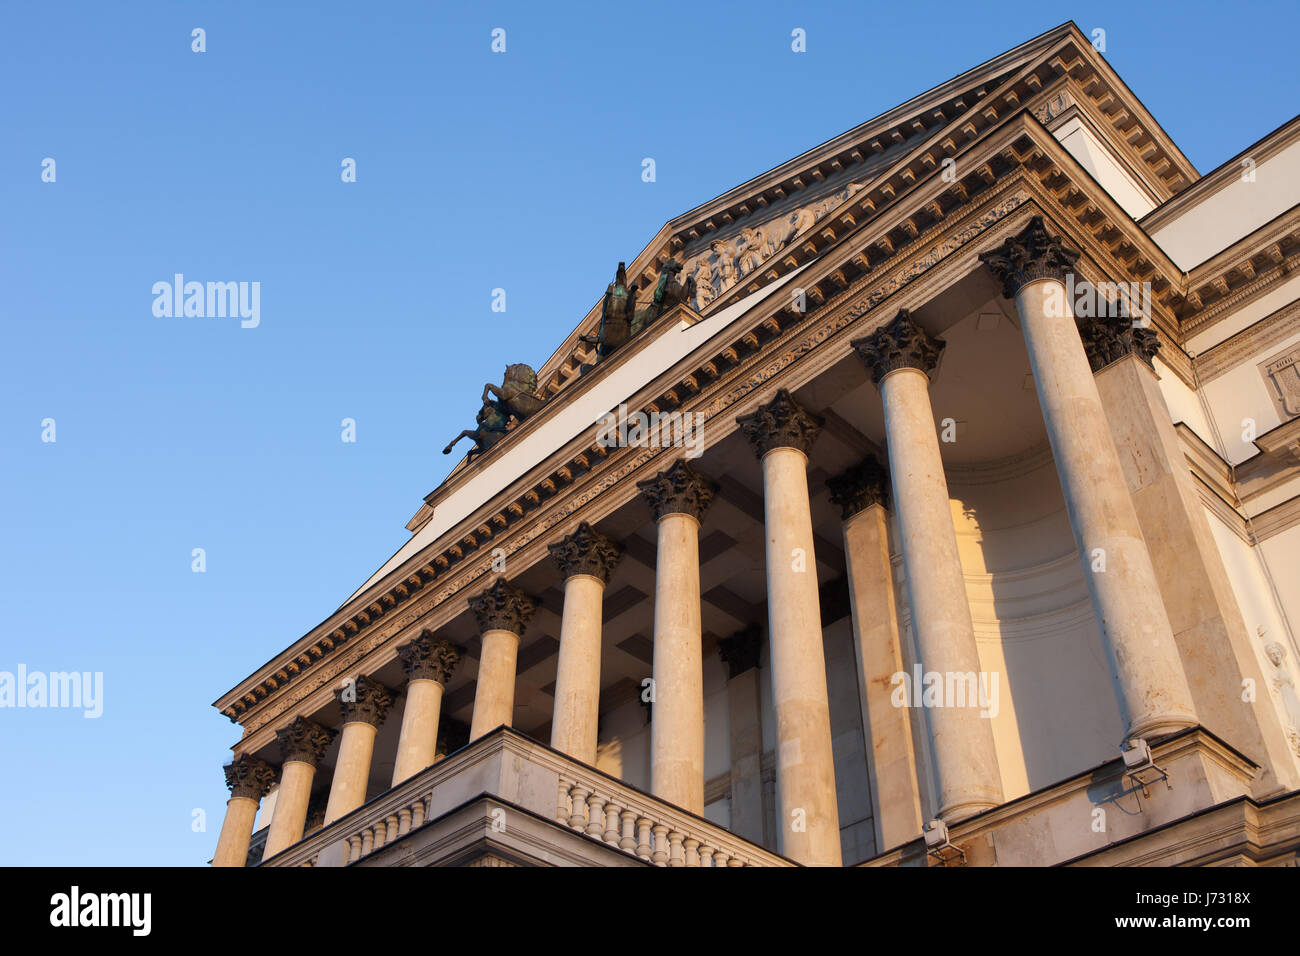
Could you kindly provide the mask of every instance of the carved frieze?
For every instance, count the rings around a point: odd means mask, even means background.
[[[824,422],[821,417],[809,412],[800,405],[786,389],[779,389],[771,402],[761,406],[755,412],[735,419],[760,458],[774,448],[791,447],[808,454]]]
[[[681,274],[693,280],[694,298],[691,303],[696,311],[701,311],[740,282],[758,270],[761,265],[835,211],[849,202],[871,182],[870,178],[856,182],[851,182],[826,195],[761,221],[757,212],[741,220],[743,224],[736,235],[710,239],[706,249],[683,263]]]
[[[621,549],[608,538],[598,532],[587,522],[582,522],[574,532],[557,543],[548,546],[548,550],[565,579],[582,574],[594,576],[607,583],[611,574],[621,555]]]

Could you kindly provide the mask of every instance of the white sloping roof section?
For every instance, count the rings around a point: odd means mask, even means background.
[[[682,321],[645,346],[637,357],[604,378],[564,408],[550,414],[550,419],[531,427],[528,435],[511,447],[489,455],[471,478],[440,502],[428,522],[347,600],[350,600],[436,540],[562,445],[586,430],[594,428],[601,417],[638,392],[645,385],[720,334],[760,302],[774,295],[809,266],[811,261],[778,280],[691,326]]]

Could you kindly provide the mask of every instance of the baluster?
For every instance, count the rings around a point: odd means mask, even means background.
[[[611,801],[605,805],[606,823],[603,838],[606,843],[613,845],[618,845],[620,837],[620,808]]]
[[[398,811],[398,823],[397,836],[404,836],[411,830],[412,809],[408,808],[403,808]]]
[[[603,809],[605,802],[605,798],[593,792],[587,799],[589,810],[586,831],[589,835],[600,838],[604,829],[604,816]]]
[[[668,866],[673,867],[683,867],[685,863],[683,852],[683,846],[684,834],[673,829],[668,835],[669,846],[670,850]]]
[[[581,830],[585,829],[587,821],[586,814],[587,808],[586,799],[589,789],[579,784],[575,784],[572,790],[572,812],[568,821],[570,827]]]
[[[701,867],[700,856],[698,850],[701,842],[692,838],[687,838],[684,843],[685,857],[685,867]]]
[[[666,825],[656,823],[652,828],[654,835],[654,850],[652,856],[652,861],[655,865],[662,866],[666,865],[668,859],[667,844],[667,837],[668,829]]]
[[[426,813],[426,808],[431,800],[431,794],[417,801],[411,808],[412,815],[411,824],[412,829],[416,828],[422,825],[424,821]]]
[[[572,809],[570,798],[570,788],[573,784],[566,778],[560,775],[559,780],[557,818],[561,823],[568,824]]]
[[[709,868],[713,866],[714,848],[710,845],[702,843],[699,849],[699,865],[703,868]]]
[[[743,867],[746,865],[744,860],[741,858],[733,855],[729,860],[727,865],[730,867]]]
[[[730,854],[722,848],[715,849],[714,858],[714,867],[724,867],[728,865]]]
[[[345,842],[347,849],[346,859],[349,864],[358,859],[360,855],[361,841],[359,836],[354,835],[347,838]]]
[[[636,852],[637,842],[635,834],[636,824],[636,813],[628,808],[621,812],[622,834],[618,844],[621,849],[631,852]]]
[[[387,831],[385,837],[385,845],[392,842],[397,838],[399,830],[399,819],[396,813],[389,815],[386,820]]]
[[[361,844],[360,851],[358,855],[358,859],[368,854],[371,850],[373,843],[373,834],[371,828],[368,827],[360,833]]]
[[[637,844],[635,848],[636,855],[644,860],[650,860],[652,854],[651,837],[651,821],[645,817],[637,817]]]

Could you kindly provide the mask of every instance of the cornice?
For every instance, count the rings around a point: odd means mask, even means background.
[[[1251,300],[1289,277],[1300,265],[1300,205],[1296,205],[1194,269],[1186,276],[1186,289],[1176,304],[1176,310],[1185,338],[1200,333],[1232,315]]]
[[[1190,187],[1151,211],[1138,222],[1145,231],[1154,232],[1171,220],[1179,217],[1191,207],[1198,205],[1227,185],[1238,181],[1242,173],[1241,161],[1250,157],[1259,166],[1300,139],[1300,116],[1296,116],[1203,176]]]
[[[1300,333],[1300,298],[1268,315],[1196,357],[1195,362],[1196,373],[1201,385],[1207,384],[1253,357],[1261,356],[1283,341]]]

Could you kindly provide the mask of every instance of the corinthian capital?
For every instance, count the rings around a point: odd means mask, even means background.
[[[847,519],[875,504],[886,505],[889,485],[889,472],[872,456],[868,456],[862,462],[839,475],[826,480],[831,500],[841,508],[841,519]]]
[[[1094,373],[1128,354],[1133,354],[1153,369],[1153,359],[1159,348],[1158,336],[1154,329],[1140,326],[1135,327],[1129,317],[1099,317],[1079,320],[1078,325],[1080,336],[1091,367]]]
[[[909,311],[901,310],[891,322],[860,339],[854,340],[851,344],[866,366],[874,384],[878,384],[890,372],[903,368],[916,368],[928,374],[934,369],[945,344],[942,340],[934,339],[912,319]]]
[[[227,785],[230,790],[232,798],[241,797],[260,801],[275,783],[275,770],[264,761],[248,754],[240,754],[234,761],[223,768]]]
[[[285,728],[276,731],[276,737],[280,748],[282,762],[296,761],[307,763],[314,767],[318,766],[326,748],[335,736],[335,732],[299,715]]]
[[[507,583],[504,579],[498,579],[491,587],[469,599],[469,606],[476,618],[481,632],[492,630],[505,630],[521,636],[537,607],[535,600],[520,589]]]
[[[771,402],[758,408],[754,413],[736,418],[738,423],[760,458],[770,450],[780,447],[793,447],[807,455],[824,422],[821,417],[809,412],[796,402],[788,390],[780,388]]]
[[[979,259],[986,264],[1003,287],[1004,297],[1014,298],[1021,288],[1036,279],[1053,278],[1063,282],[1079,257],[1079,253],[1066,248],[1061,237],[1049,234],[1041,216],[1035,216],[1021,233],[1008,239],[999,247],[979,255]]]
[[[674,464],[664,471],[645,481],[638,482],[637,486],[647,501],[656,521],[668,514],[680,513],[690,515],[699,521],[711,502],[716,489],[715,482],[696,472],[682,459],[678,459]]]
[[[388,688],[368,677],[361,675],[355,681],[338,690],[335,695],[343,711],[343,723],[364,722],[378,727],[387,715],[392,703],[392,695]]]
[[[425,629],[413,640],[397,648],[397,653],[408,680],[428,679],[436,681],[446,687],[461,656],[459,648],[450,641],[437,638],[433,631]]]
[[[549,551],[565,579],[582,574],[594,576],[607,583],[611,574],[621,555],[621,549],[609,539],[593,529],[589,523],[583,521],[574,532],[559,542],[548,546]]]

